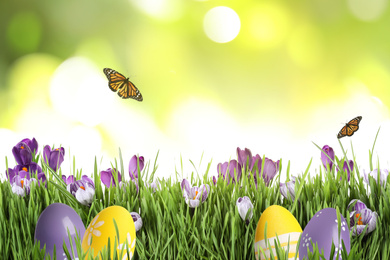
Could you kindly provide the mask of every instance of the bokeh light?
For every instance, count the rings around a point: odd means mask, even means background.
[[[368,1],[362,0],[348,0],[348,6],[352,14],[357,18],[363,21],[372,21],[380,18],[380,17],[386,9],[388,2],[387,0],[372,0]]]
[[[223,6],[219,6],[213,8],[206,13],[203,24],[204,30],[207,36],[213,41],[220,43],[224,43],[229,42],[236,38],[240,30],[241,22],[240,24],[240,19],[236,12],[232,9],[228,7]]]
[[[160,20],[173,21],[179,19],[182,14],[183,4],[181,0],[130,0],[131,3],[138,8],[152,17]]]
[[[70,149],[70,153],[67,151],[67,157],[69,153],[75,156],[77,162],[93,164],[95,156],[97,156],[101,154],[102,143],[102,139],[100,133],[95,128],[80,125],[76,125],[69,131],[67,136],[65,144],[66,144],[65,149]],[[69,161],[71,166],[71,161],[69,157],[68,163]],[[90,169],[89,167],[86,169]]]
[[[291,21],[287,10],[281,6],[275,3],[269,2],[263,2],[256,7],[250,9],[247,15],[249,20],[248,25],[250,32],[260,47],[268,48],[276,46],[280,44],[285,38],[289,31]]]
[[[54,108],[58,111],[72,119],[77,120],[87,126],[95,126],[102,122],[105,117],[113,113],[112,106],[116,94],[110,92],[107,81],[103,78],[104,76],[93,63],[84,58],[74,57],[65,61],[58,67],[53,76],[50,89],[50,97]],[[103,86],[107,86],[105,89]]]

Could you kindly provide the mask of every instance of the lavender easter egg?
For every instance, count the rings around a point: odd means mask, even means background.
[[[346,249],[348,255],[350,251],[350,238],[349,229],[346,221],[344,217],[340,214],[340,229],[340,238],[338,232],[338,222],[336,209],[332,208],[326,208],[317,212],[310,220],[304,229],[301,238],[299,249],[299,255],[301,260],[308,259],[307,248],[313,253],[313,247],[312,243],[317,244],[320,251],[324,250],[324,258],[329,259],[342,259],[341,255],[342,249],[343,251],[342,241],[344,242]],[[335,252],[334,257],[330,258],[330,256],[332,245],[332,241],[335,245]],[[337,258],[337,253],[339,253],[339,258]]]
[[[37,221],[34,237],[36,241],[40,241],[40,246],[41,250],[46,244],[46,253],[50,254],[53,259],[56,256],[57,259],[65,259],[66,255],[63,249],[63,242],[64,240],[68,250],[72,255],[72,248],[69,240],[72,240],[75,255],[77,256],[76,242],[76,235],[82,238],[85,232],[85,227],[80,217],[73,208],[65,204],[59,203],[53,203],[44,209]],[[56,248],[56,255],[54,253],[54,245]],[[69,231],[70,237],[67,235]]]

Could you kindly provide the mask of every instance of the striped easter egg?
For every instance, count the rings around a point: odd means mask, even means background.
[[[287,251],[289,240],[289,250],[288,259],[290,260],[295,259],[295,255],[298,250],[297,246],[302,230],[300,225],[296,219],[288,210],[281,206],[277,205],[271,205],[262,214],[258,222],[256,230],[254,247],[256,260],[262,259],[261,260],[270,259],[271,251],[277,260],[275,246],[278,237],[281,246]],[[265,226],[267,222],[267,230],[265,234]],[[266,242],[265,236],[268,241]]]

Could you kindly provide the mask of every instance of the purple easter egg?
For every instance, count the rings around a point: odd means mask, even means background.
[[[67,230],[68,229],[72,239],[73,247],[76,257],[77,255],[75,242],[76,236],[76,230],[81,240],[83,238],[85,231],[85,227],[80,217],[73,208],[65,204],[59,203],[53,203],[46,208],[41,214],[36,225],[34,237],[36,241],[40,241],[40,248],[42,249],[46,243],[46,253],[49,253],[53,257],[54,244],[56,247],[56,255],[57,259],[66,259],[66,256],[63,250],[63,240],[64,240],[71,255],[71,247],[69,241]]]
[[[338,259],[342,259],[341,254],[343,247],[341,242],[343,239],[348,255],[350,251],[350,235],[348,226],[346,221],[344,217],[340,214],[341,227],[340,233],[340,237],[338,237],[338,225],[337,214],[336,209],[332,208],[326,208],[317,212],[311,219],[306,226],[302,234],[299,249],[299,259],[308,259],[307,248],[313,253],[313,246],[311,242],[318,244],[318,249],[324,251],[324,257],[329,260],[332,244],[332,240],[335,245],[335,253],[332,259],[337,259],[337,252],[339,255]]]

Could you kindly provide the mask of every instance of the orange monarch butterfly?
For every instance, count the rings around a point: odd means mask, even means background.
[[[358,116],[347,123],[339,132],[337,136],[339,139],[346,136],[352,136],[359,128],[359,124],[362,118],[361,116]]]
[[[142,101],[144,99],[143,98],[140,92],[132,82],[127,78],[118,72],[112,69],[106,68],[104,68],[103,71],[107,77],[109,81],[108,85],[111,90],[115,92],[118,91],[117,93],[122,99],[132,98],[138,101]]]

